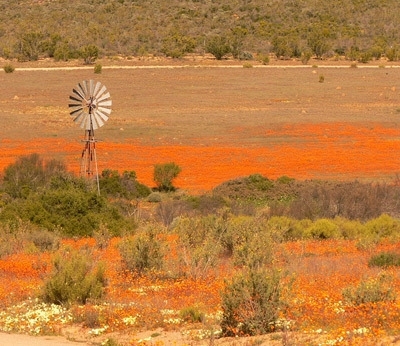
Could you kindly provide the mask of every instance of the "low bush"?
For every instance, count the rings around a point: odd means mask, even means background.
[[[339,228],[334,222],[334,221],[327,219],[317,219],[306,231],[307,233],[310,237],[320,239],[326,239],[337,238],[341,237],[341,234]]]
[[[176,233],[179,237],[177,242],[180,265],[180,273],[188,276],[194,278],[202,277],[208,274],[210,269],[214,268],[222,251],[221,242],[222,235],[220,232],[220,219],[215,216],[208,216],[204,217],[183,217],[176,220],[173,225],[171,231]]]
[[[15,68],[10,64],[6,64],[3,68],[6,74],[7,73],[11,73],[15,71]]]
[[[392,252],[382,252],[378,254],[371,257],[368,262],[368,266],[373,267],[373,266],[387,268],[387,267],[396,266],[400,266],[400,254]]]
[[[281,275],[275,271],[271,272],[253,270],[246,273],[241,273],[236,275],[231,282],[227,283],[221,295],[222,316],[221,326],[223,336],[229,336],[258,335],[273,332],[281,310],[284,306],[281,296]]]
[[[94,73],[97,74],[101,74],[102,72],[102,65],[100,64],[96,64],[94,67]]]
[[[164,265],[164,245],[157,237],[158,231],[150,226],[147,229],[131,237],[125,238],[120,243],[119,248],[123,263],[128,270],[138,275],[143,275],[148,272],[162,269]]]
[[[365,223],[365,226],[367,235],[376,237],[380,238],[395,237],[400,233],[400,221],[386,214],[382,214],[382,215]]]
[[[345,289],[342,293],[345,300],[355,305],[359,305],[369,303],[376,303],[386,301],[394,301],[396,298],[396,293],[394,289],[393,282],[393,278],[390,274],[386,273],[381,273],[378,277],[366,279],[361,281],[358,286],[355,287],[351,286]]]
[[[204,322],[205,320],[205,315],[197,306],[193,306],[191,307],[183,308],[180,312],[180,318],[184,320],[186,322],[195,323],[200,322]]]
[[[68,249],[63,249],[57,253],[53,261],[54,267],[53,272],[44,285],[42,295],[42,299],[47,303],[63,305],[63,304],[70,305],[74,303],[80,304],[84,304],[89,300],[96,300],[100,299],[104,296],[106,283],[105,272],[105,266],[101,263],[95,264],[93,259],[90,253]]]

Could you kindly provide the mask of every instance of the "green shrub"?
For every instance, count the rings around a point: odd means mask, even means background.
[[[6,73],[11,73],[15,71],[15,68],[10,64],[6,64],[6,66],[5,64],[3,68],[5,72]]]
[[[158,203],[162,201],[162,197],[160,193],[158,192],[152,192],[148,197],[148,199],[147,197],[148,202],[154,203]]]
[[[258,61],[259,61],[264,65],[268,65],[270,61],[270,59],[269,54],[259,54],[257,57]]]
[[[35,246],[35,247],[41,251],[53,251],[58,249],[60,244],[60,237],[53,231],[35,229],[27,234],[26,236],[28,240],[32,242]]]
[[[116,198],[124,198],[131,199],[145,197],[150,195],[151,191],[148,187],[138,182],[136,178],[136,171],[124,171],[121,176],[117,170],[106,169],[102,171],[100,176],[99,183],[102,194],[106,194],[108,196]]]
[[[382,253],[372,256],[368,262],[368,266],[373,267],[373,266],[386,268],[392,266],[400,266],[400,254],[392,252],[380,252]]]
[[[169,34],[165,36],[162,43],[162,47],[161,51],[168,57],[177,58],[182,58],[185,54],[193,52],[195,45],[195,40],[191,37],[183,34],[178,31],[172,30]]]
[[[340,217],[338,217],[333,220],[334,222],[338,227],[340,232],[345,239],[356,239],[362,237],[366,238],[363,236],[365,233],[365,226],[361,222],[354,220],[348,220],[344,218]]]
[[[384,214],[379,217],[371,220],[365,223],[366,233],[370,236],[381,238],[385,238],[394,236],[394,237],[398,235],[400,231],[400,221],[386,214]]]
[[[178,219],[174,224],[172,231],[176,232],[179,237],[178,241],[179,259],[181,265],[180,272],[189,277],[196,278],[206,276],[212,268],[216,265],[221,249],[220,240],[216,237],[220,230],[219,219],[214,216],[209,216],[205,217],[183,217]]]
[[[310,237],[320,239],[324,239],[339,238],[341,235],[339,228],[334,222],[334,221],[327,219],[317,219],[306,231],[307,233]]]
[[[42,298],[45,302],[55,304],[64,304],[69,305],[75,303],[80,304],[84,304],[89,300],[96,300],[100,299],[104,296],[106,280],[104,274],[105,268],[102,263],[95,264],[93,259],[88,253],[75,251],[70,249],[64,249],[56,254],[53,262],[54,266],[53,273],[46,281],[43,288]]]
[[[96,64],[94,67],[94,73],[97,74],[101,74],[102,72],[102,65],[100,64]]]
[[[227,283],[221,295],[222,317],[221,325],[223,336],[229,336],[258,335],[273,332],[281,310],[284,306],[281,296],[281,275],[275,271],[271,272],[253,270],[243,274],[241,273],[236,275],[231,282]]]
[[[157,239],[157,231],[149,227],[149,228],[132,237],[124,238],[119,245],[119,250],[125,267],[132,272],[138,275],[142,275],[148,272],[162,269],[164,265],[164,247],[161,241]]]
[[[376,278],[371,278],[366,280],[362,280],[358,286],[356,287],[351,286],[344,289],[342,293],[345,300],[355,305],[359,305],[369,303],[375,303],[385,301],[393,301],[396,299],[396,295],[393,284],[393,277],[386,273],[382,273]]]
[[[169,162],[171,163],[157,164],[154,167],[154,181],[156,184],[159,191],[174,191],[175,189],[172,182],[178,176],[181,171],[181,168],[173,162]]]
[[[224,56],[231,52],[231,47],[229,43],[228,39],[226,36],[216,35],[208,38],[206,42],[206,52],[212,54],[217,60],[221,60]]]
[[[92,44],[88,44],[90,45],[83,46],[81,49],[79,53],[80,55],[84,60],[84,64],[89,65],[89,64],[93,64],[95,62],[99,55],[99,49],[96,45]]]
[[[179,314],[181,319],[182,319],[186,322],[195,323],[200,322],[204,322],[205,320],[205,315],[197,306],[193,306],[191,307],[183,308],[180,312]]]

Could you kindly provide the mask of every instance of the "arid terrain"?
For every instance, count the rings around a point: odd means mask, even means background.
[[[101,74],[94,74],[93,66],[59,65],[42,61],[17,65],[13,73],[0,72],[0,117],[2,121],[0,141],[0,171],[23,154],[38,153],[46,159],[63,159],[71,170],[78,172],[84,131],[73,123],[68,111],[68,99],[73,87],[82,80],[91,79],[101,81],[111,93],[113,104],[111,117],[104,127],[96,131],[98,169],[134,170],[140,182],[152,187],[153,167],[156,163],[176,162],[182,169],[175,186],[191,193],[207,191],[230,179],[256,173],[275,179],[283,175],[299,179],[331,179],[393,182],[400,170],[400,83],[400,68],[383,63],[350,67],[350,62],[313,62],[305,66],[295,62],[280,62],[276,65],[242,64],[237,62],[193,61],[182,62],[170,61],[125,62],[106,60]],[[1,329],[27,333],[37,325],[41,334],[57,332],[69,341],[97,345],[112,339],[127,345],[274,345],[397,344],[399,301],[381,304],[371,313],[370,307],[352,308],[342,302],[341,293],[344,287],[358,283],[360,278],[377,275],[378,270],[366,264],[373,251],[398,251],[398,243],[384,242],[361,248],[356,240],[315,240],[281,243],[278,248],[280,259],[297,276],[289,310],[289,315],[294,324],[302,326],[301,332],[286,331],[253,338],[216,339],[199,334],[213,333],[218,312],[219,293],[224,284],[224,275],[235,270],[220,263],[214,277],[154,282],[145,277],[139,280],[121,271],[121,258],[117,248],[120,239],[112,239],[108,248],[98,249],[93,238],[64,239],[62,245],[74,248],[92,248],[97,259],[107,262],[107,302],[98,306],[74,307],[73,312],[57,311],[45,322],[41,321],[40,304],[33,299],[50,269],[50,254],[21,252],[0,260],[0,270],[3,283],[0,287],[0,300],[4,315],[12,315],[15,320],[1,320]],[[175,321],[178,309],[196,306],[199,302],[209,318],[210,324],[193,325]],[[71,315],[89,320],[94,310],[102,325],[82,328],[82,323],[70,325]],[[394,287],[399,292],[398,269],[393,269]]]
[[[65,160],[71,169],[78,170],[84,132],[73,123],[68,111],[68,98],[74,86],[84,79],[98,80],[106,85],[113,99],[113,112],[107,124],[95,133],[98,139],[97,152],[100,171],[106,168],[136,170],[139,181],[152,186],[153,164],[174,161],[183,168],[176,186],[194,191],[208,190],[229,179],[253,173],[260,173],[272,178],[287,175],[298,179],[317,178],[360,179],[393,179],[400,164],[398,156],[400,130],[398,120],[400,113],[399,81],[400,71],[396,66],[362,65],[358,68],[350,68],[349,62],[340,62],[343,68],[313,65],[280,68],[270,65],[256,65],[252,68],[244,68],[239,64],[215,67],[209,63],[190,62],[184,66],[151,66],[143,65],[139,68],[109,68],[104,64],[102,75],[95,75],[92,68],[65,70],[22,70],[28,66],[23,64],[12,74],[0,73],[2,89],[0,114],[2,120],[0,169],[11,163],[18,155],[34,152]],[[120,62],[110,62],[114,67]],[[44,67],[38,62],[35,67]]]

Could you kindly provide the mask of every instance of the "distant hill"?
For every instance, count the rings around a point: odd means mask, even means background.
[[[237,59],[266,59],[272,54],[281,59],[297,58],[306,63],[310,57],[325,58],[345,55],[347,59],[365,62],[385,56],[389,60],[400,60],[400,1],[396,0],[233,0],[87,0],[0,0],[0,56],[7,59],[35,60],[41,57],[53,57],[57,60],[67,60],[85,55],[84,46],[93,54],[103,56],[123,55],[128,56],[164,55],[179,58],[190,52],[202,54],[208,52],[219,58],[230,55]]]

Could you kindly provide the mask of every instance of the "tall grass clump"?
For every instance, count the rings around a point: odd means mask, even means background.
[[[105,274],[105,268],[102,263],[96,264],[90,253],[68,249],[63,249],[56,254],[53,263],[54,267],[53,272],[44,285],[42,295],[42,299],[48,303],[63,305],[70,305],[74,303],[80,304],[84,304],[89,300],[96,300],[100,299],[104,296],[106,283]]]

